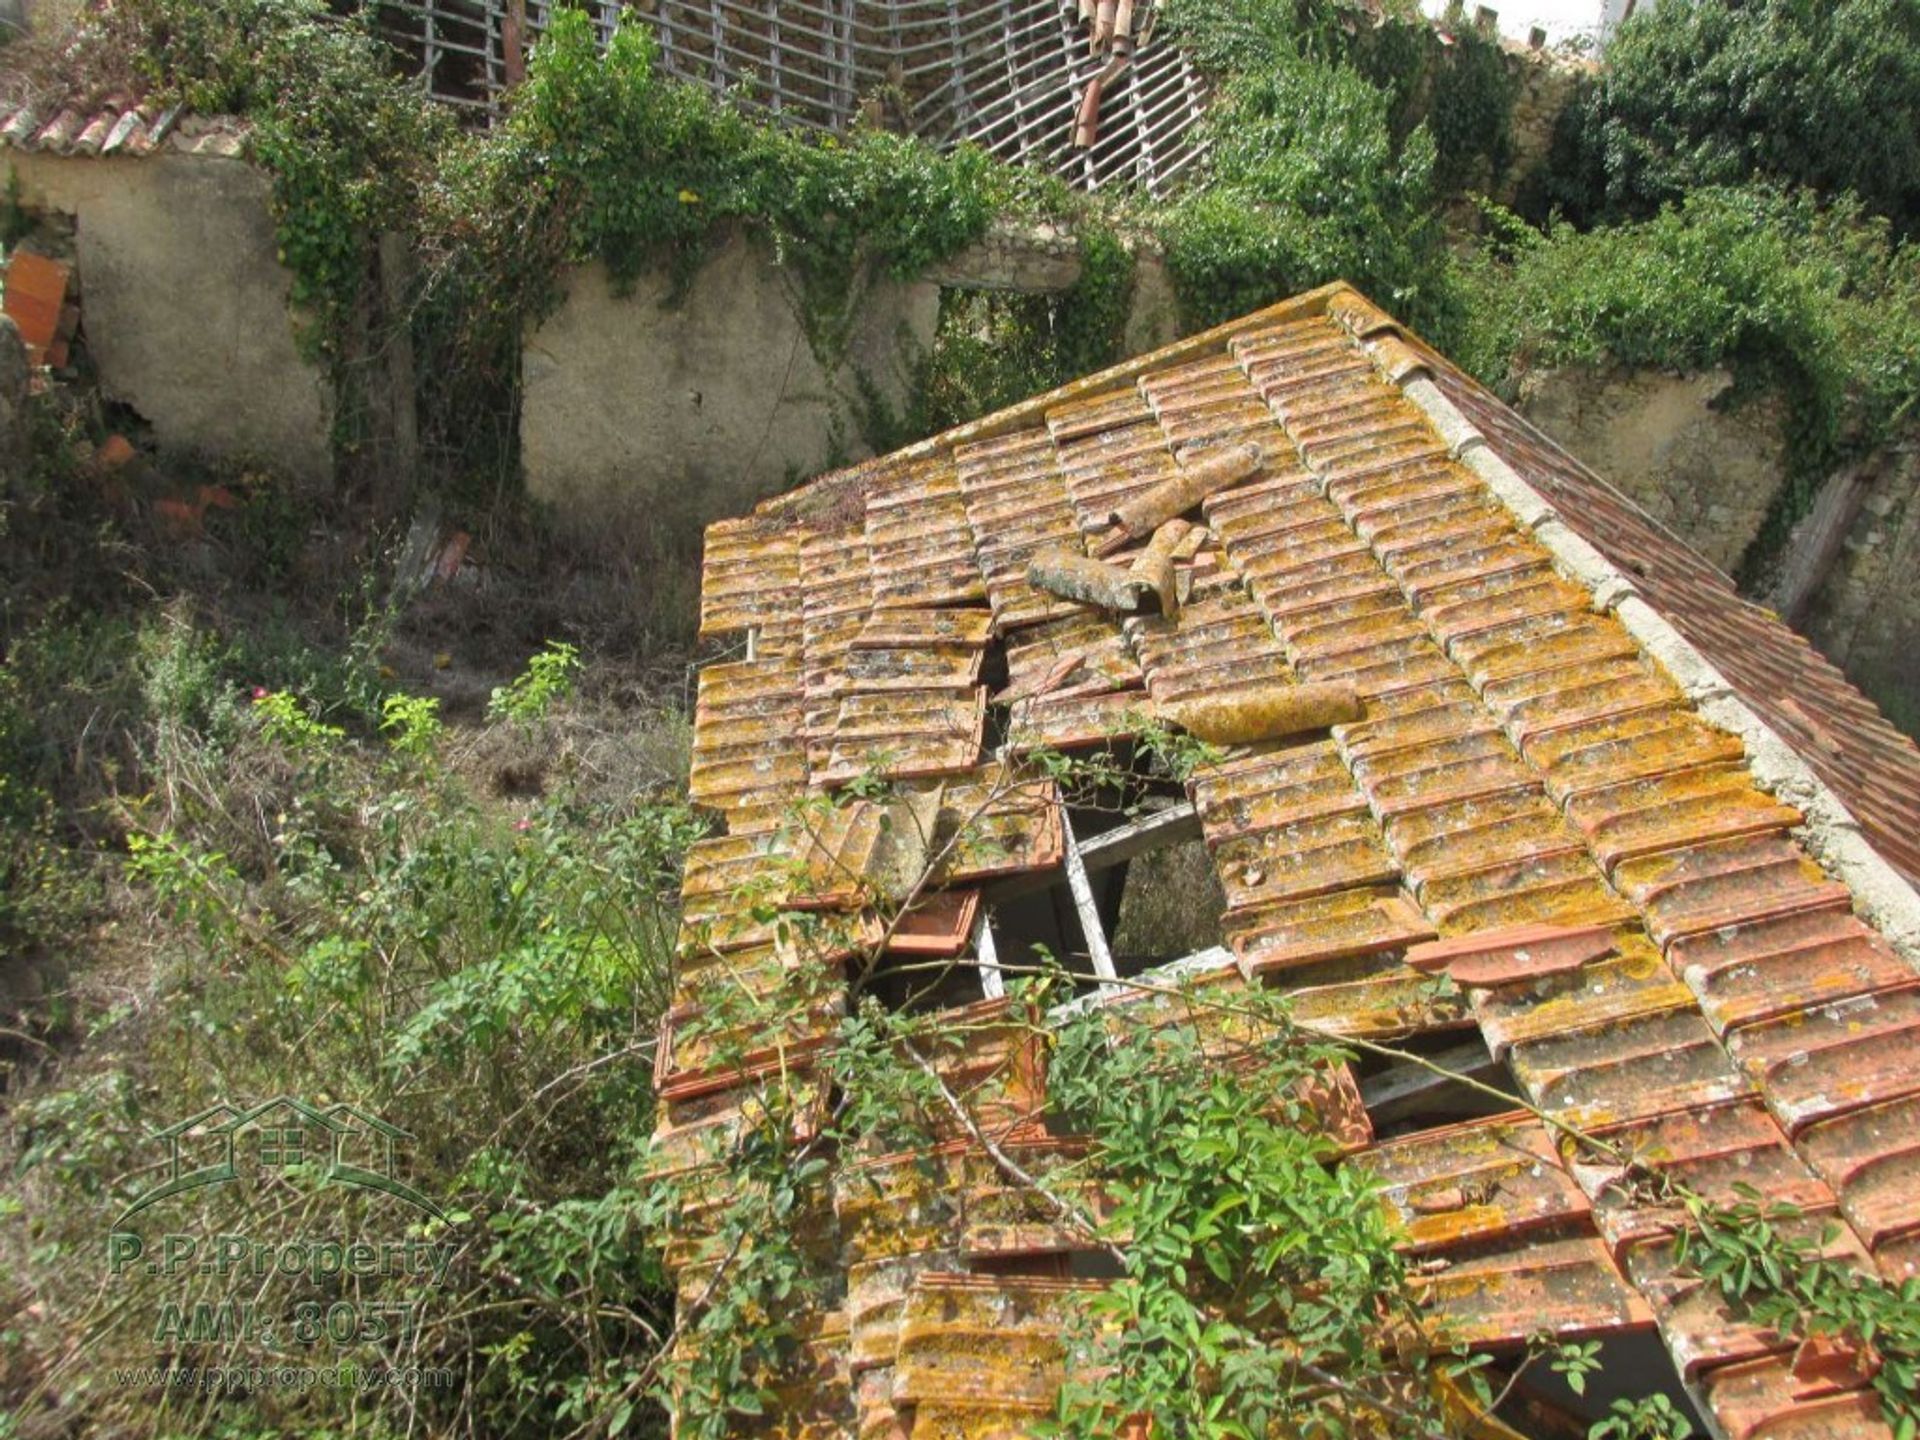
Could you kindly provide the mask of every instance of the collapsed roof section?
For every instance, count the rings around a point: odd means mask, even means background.
[[[1112,941],[1127,860],[1198,837],[1220,889],[1219,938],[1164,970],[1204,987],[1278,989],[1300,1019],[1339,1033],[1429,1047],[1716,1200],[1747,1184],[1835,1225],[1839,1252],[1892,1278],[1920,1274],[1920,899],[1914,893],[1920,754],[1775,618],[1350,288],[1334,285],[879,460],[828,477],[708,530],[702,633],[745,640],[744,656],[701,672],[690,792],[726,821],[689,859],[678,988],[661,1049],[657,1166],[692,1183],[673,1262],[688,1298],[714,1275],[707,1178],[769,1076],[804,1072],[847,1008],[842,963],[871,954],[949,958],[944,984],[896,1000],[960,1014],[967,1038],[947,1077],[1004,1152],[1042,1179],[1081,1152],[1045,1125],[1046,1057],[1007,1013],[998,965],[1039,931],[1112,1001],[1138,960]],[[1824,1371],[1672,1268],[1674,1213],[1525,1111],[1443,1117],[1419,1077],[1341,1068],[1313,1102],[1342,1162],[1372,1171],[1401,1222],[1438,1332],[1496,1352],[1541,1335],[1660,1338],[1680,1380],[1727,1437],[1888,1433],[1860,1374]],[[931,1152],[843,1160],[831,1210],[804,1220],[817,1263],[837,1279],[779,1390],[781,1434],[1017,1434],[1050,1405],[1064,1368],[1066,1319],[1096,1281],[1072,1261],[1086,1239],[1018,1201],[977,1130],[958,1124]],[[1022,752],[1110,748],[1184,706],[1318,684],[1353,691],[1361,715],[1290,739],[1239,745],[1127,824],[1087,823],[1052,781],[1013,776]],[[1175,601],[1121,616],[1036,583],[1035,558],[1084,553],[1125,569],[1157,546],[1173,568]],[[982,816],[985,838],[944,858],[910,924],[887,932],[868,902],[904,862],[892,849],[957,811]],[[765,1056],[726,1054],[723,991],[772,994],[798,964],[829,978]],[[1115,528],[1147,496],[1231,453],[1243,454],[1160,540]],[[807,956],[770,917],[785,907],[814,915]],[[869,778],[886,791],[823,809],[814,798]]]
[[[588,0],[603,43],[617,23],[645,23],[655,32],[662,71],[786,125],[842,133],[858,122],[885,125],[946,146],[970,141],[1008,162],[1039,166],[1086,190],[1119,183],[1162,195],[1192,167],[1200,153],[1195,127],[1206,101],[1199,77],[1181,50],[1152,38],[1152,5],[1128,0],[851,0]],[[379,0],[382,30],[410,56],[436,98],[488,109],[518,76],[520,47],[544,28],[549,6],[537,0]]]

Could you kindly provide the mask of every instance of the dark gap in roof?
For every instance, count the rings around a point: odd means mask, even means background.
[[[1598,1368],[1585,1375],[1584,1392],[1576,1395],[1564,1376],[1555,1373],[1543,1359],[1527,1367],[1505,1402],[1495,1411],[1496,1417],[1537,1440],[1556,1440],[1563,1435],[1583,1440],[1592,1424],[1606,1417],[1615,1399],[1635,1400],[1662,1393],[1691,1424],[1696,1437],[1714,1434],[1690,1396],[1657,1332],[1650,1329],[1604,1336],[1599,1341]],[[1495,1376],[1492,1387],[1497,1395],[1505,1380]]]
[[[1010,1277],[1054,1279],[1067,1279],[1072,1273],[1072,1254],[1063,1251],[974,1256],[967,1261],[967,1270],[974,1274]]]
[[[1010,734],[1012,711],[1011,706],[991,703],[986,707],[982,744],[982,754],[997,755],[1005,746]]]
[[[990,696],[1004,689],[1009,679],[1009,669],[1006,644],[1004,636],[994,635],[989,640],[983,653],[980,683],[985,686]]]
[[[1041,964],[1041,949],[1077,976],[1090,977],[1094,968],[1065,876],[1062,872],[1048,886],[994,902],[987,913],[999,962],[1015,970],[1008,980],[1026,978],[1025,968]],[[1076,991],[1086,994],[1097,987],[1091,978],[1076,982]],[[1091,875],[1097,905],[1105,875]]]
[[[1117,919],[1109,931],[1116,972],[1127,977],[1225,943],[1222,917],[1228,905],[1205,840],[1197,836],[1180,843],[1151,849],[1103,873],[1119,875],[1122,890]]]
[[[1125,1269],[1115,1257],[1105,1250],[1080,1250],[1069,1253],[1069,1279],[1113,1281],[1124,1277]]]
[[[1493,1058],[1478,1030],[1452,1030],[1413,1036],[1397,1042],[1393,1047],[1421,1057],[1451,1074],[1439,1074],[1414,1060],[1399,1061],[1365,1052],[1354,1061],[1362,1098],[1378,1138],[1384,1140],[1506,1112],[1520,1103],[1521,1091],[1506,1061]],[[1495,1096],[1450,1076],[1461,1075],[1502,1092]]]
[[[980,971],[970,955],[944,959],[890,952],[883,954],[866,979],[864,990],[893,1012],[922,1013],[943,1011],[975,1003],[985,998]]]

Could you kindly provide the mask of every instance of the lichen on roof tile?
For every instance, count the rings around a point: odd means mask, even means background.
[[[1361,696],[1362,717],[1312,737],[1233,749],[1196,770],[1184,793],[1227,904],[1220,938],[1184,975],[1215,994],[1253,983],[1288,994],[1296,1020],[1328,1034],[1478,1044],[1532,1110],[1373,1143],[1362,1088],[1342,1068],[1310,1108],[1354,1164],[1379,1177],[1421,1271],[1433,1332],[1477,1346],[1656,1330],[1728,1432],[1745,1438],[1783,1418],[1874,1432],[1857,1390],[1809,1399],[1782,1383],[1773,1342],[1677,1280],[1664,1248],[1683,1216],[1628,1178],[1620,1154],[1726,1200],[1742,1176],[1840,1227],[1836,1247],[1896,1277],[1920,1263],[1920,976],[1898,939],[1875,929],[1868,904],[1920,905],[1832,856],[1813,824],[1851,810],[1867,843],[1908,878],[1920,873],[1920,754],[1832,669],[1688,550],[1361,296],[1334,285],[797,491],[710,532],[703,633],[751,636],[749,655],[704,670],[696,710],[693,796],[729,821],[688,863],[681,1059],[711,1055],[697,1023],[701,989],[724,960],[751,986],[776,987],[789,967],[775,925],[737,897],[773,894],[807,855],[871,878],[879,814],[828,793],[890,780],[890,803],[984,820],[927,878],[942,906],[924,937],[963,965],[998,896],[1056,882],[1089,840],[1052,780],[1006,789],[1024,754],[1073,747],[1121,757],[1165,703],[1251,686],[1343,679]],[[835,1265],[848,1310],[820,1315],[803,1365],[774,1391],[794,1413],[907,1437],[1021,1428],[1049,1409],[1068,1362],[1062,1335],[1089,1286],[1006,1272],[1087,1243],[1007,1199],[1009,1179],[961,1128],[930,1152],[840,1160]],[[1221,444],[1258,443],[1257,471],[1195,505],[1179,559],[1180,613],[1120,619],[1032,587],[1026,565],[1046,547],[1132,552],[1107,530],[1112,510]],[[1035,1131],[1045,1072],[985,1042],[950,1059],[1036,1167],[1080,1141]],[[695,1070],[662,1110],[659,1155],[674,1174],[704,1174],[763,1077],[740,1065],[736,1109]],[[1724,721],[1697,679],[1718,672],[1820,778],[1776,795],[1754,760],[1772,741]],[[810,907],[838,917],[831,954],[881,946],[858,884],[824,887]],[[776,817],[797,806],[837,805],[811,852]],[[1453,979],[1405,963],[1408,950],[1437,940],[1464,963]],[[1115,1025],[1137,1007],[1123,978],[1095,992]],[[1538,1114],[1612,1138],[1615,1160],[1574,1142]],[[1620,597],[1635,591],[1671,631],[1660,633]],[[1635,557],[1631,584],[1608,567]]]

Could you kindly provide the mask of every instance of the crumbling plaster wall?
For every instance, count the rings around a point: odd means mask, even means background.
[[[1722,370],[1688,375],[1613,367],[1572,367],[1531,376],[1522,386],[1518,407],[1543,430],[1681,537],[1730,573],[1737,567],[1789,477],[1783,406],[1776,397],[1757,396],[1729,405],[1732,377]],[[1810,640],[1905,732],[1920,737],[1920,506],[1920,452],[1910,445],[1873,459],[1868,468],[1875,478],[1837,558],[1818,582],[1800,625]],[[1796,531],[1793,545],[1812,543]]]
[[[1723,369],[1691,374],[1620,368],[1569,367],[1532,376],[1522,385],[1518,407],[1549,435],[1727,572],[1734,570],[1759,531],[1788,473],[1782,407],[1769,396],[1730,403],[1733,377]]]
[[[918,363],[932,349],[942,287],[1039,293],[1064,291],[1080,278],[1078,237],[1059,227],[1002,220],[984,239],[908,283],[874,278],[854,300],[855,324],[839,364],[825,368],[809,346],[787,277],[766,248],[741,231],[723,238],[677,299],[666,273],[648,274],[623,296],[597,264],[570,272],[560,308],[525,338],[522,360],[521,456],[529,492],[553,505],[562,522],[592,529],[617,518],[644,517],[666,553],[684,549],[710,520],[740,512],[832,459],[858,460],[871,452],[861,432],[862,383],[870,384],[898,414],[910,400]],[[1136,251],[1135,289],[1124,338],[1128,353],[1141,353],[1177,338],[1177,309],[1161,257],[1145,246]]]
[[[300,355],[289,310],[290,275],[278,262],[265,175],[241,160],[210,155],[165,153],[122,159],[11,152],[0,155],[0,166],[19,175],[25,207],[74,216],[86,343],[105,393],[144,416],[163,448],[209,456],[256,457],[304,483],[322,485],[331,478],[331,390],[320,367]]]
[[[782,268],[748,234],[738,231],[720,242],[678,299],[665,272],[649,273],[623,296],[599,264],[574,269],[563,279],[567,298],[524,342],[521,426],[522,465],[530,493],[553,504],[561,518],[592,527],[615,515],[644,515],[652,525],[694,534],[709,520],[739,512],[838,455],[865,455],[858,422],[861,376],[896,408],[907,400],[915,362],[932,346],[940,293],[932,282],[873,279],[855,302],[856,320],[841,361],[829,371],[813,354]]]
[[[1810,639],[1882,707],[1892,721],[1910,735],[1920,736],[1920,451],[1911,443],[1881,466],[1838,558],[1809,609],[1805,626]]]

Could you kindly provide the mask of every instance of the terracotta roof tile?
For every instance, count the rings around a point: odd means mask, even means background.
[[[1770,613],[1740,598],[1728,578],[1541,433],[1436,354],[1422,349],[1442,389],[1514,469],[1545,496],[1580,533],[1624,570],[1658,611],[1694,642],[1772,728],[1787,739],[1858,817],[1874,846],[1910,880],[1920,880],[1920,748],[1892,727],[1832,664]],[[1821,730],[1844,737],[1837,754],[1821,742]]]
[[[885,866],[880,806],[988,815],[930,878],[933,898],[901,945],[973,962],[972,927],[1006,889],[1062,873],[1069,817],[1052,781],[1005,794],[1004,755],[1124,743],[1164,702],[1247,687],[1344,678],[1362,696],[1363,717],[1320,735],[1234,749],[1187,786],[1223,894],[1225,950],[1191,957],[1196,986],[1274,986],[1304,1024],[1362,1038],[1470,1032],[1506,1063],[1522,1098],[1710,1196],[1732,1201],[1746,1182],[1841,1226],[1836,1252],[1901,1276],[1920,1263],[1920,985],[1912,956],[1862,918],[1906,903],[1844,855],[1811,847],[1805,814],[1839,812],[1815,785],[1770,792],[1751,767],[1770,740],[1704,709],[1698,664],[1641,642],[1648,629],[1546,518],[1540,498],[1593,542],[1851,806],[1872,844],[1910,875],[1920,863],[1920,755],[1800,642],[1735,595],[1729,582],[1354,293],[1335,286],[808,488],[710,532],[705,634],[752,633],[752,659],[709,666],[696,708],[694,797],[726,814],[730,834],[698,845],[687,866],[681,974],[667,1036],[658,1164],[695,1182],[754,1106],[761,1077],[709,997],[719,981],[793,998],[790,1045],[802,1055],[836,1013],[838,963],[880,945],[869,889]],[[1654,1327],[1736,1436],[1873,1432],[1857,1393],[1780,1387],[1791,1355],[1673,1268],[1667,1241],[1686,1216],[1615,1161],[1516,1115],[1374,1143],[1354,1074],[1338,1066],[1305,1098],[1322,1133],[1380,1179],[1413,1251],[1445,1262],[1422,1277],[1434,1330],[1481,1346]],[[828,1240],[848,1305],[821,1313],[779,1423],[909,1436],[1020,1428],[1051,1405],[1082,1285],[987,1270],[1055,1266],[1085,1244],[952,1127],[947,1142],[906,1156],[842,1158]],[[1050,545],[1118,550],[1110,512],[1220,443],[1259,443],[1259,471],[1202,501],[1175,556],[1179,615],[1107,616],[1029,585],[1027,563]],[[998,1000],[983,1005],[977,1042],[939,1061],[1036,1168],[1083,1152],[1037,1129],[1045,1075]],[[805,909],[828,926],[803,958],[744,896]],[[1158,1012],[1121,986],[1100,993],[1115,1032],[1147,1044]],[[874,772],[898,782],[896,798],[823,808],[823,792]],[[853,879],[794,888],[815,858]],[[1479,446],[1504,458],[1521,479],[1494,484]],[[779,818],[807,795],[811,830]],[[1207,1052],[1233,1064],[1227,1029]]]
[[[96,109],[82,104],[64,105],[45,101],[0,111],[0,148],[86,157],[141,157],[165,143],[182,152],[230,156],[242,154],[250,131],[245,122],[229,117],[184,117],[178,108],[162,110],[110,101]]]

